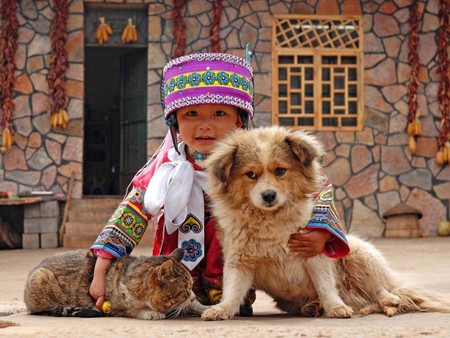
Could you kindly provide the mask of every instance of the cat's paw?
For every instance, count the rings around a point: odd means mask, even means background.
[[[149,320],[158,320],[165,319],[165,314],[155,311],[145,310],[140,312],[139,312],[136,318],[140,319]]]
[[[235,311],[232,311],[230,307],[227,306],[222,304],[218,304],[203,312],[201,316],[203,320],[211,321],[214,320],[227,320],[233,318]]]

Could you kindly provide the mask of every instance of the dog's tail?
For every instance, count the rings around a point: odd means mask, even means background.
[[[450,313],[450,301],[443,299],[443,296],[438,295],[426,290],[420,288],[414,287],[404,287],[392,292],[400,298],[399,311],[400,313],[415,312],[419,311],[422,312],[435,312]]]

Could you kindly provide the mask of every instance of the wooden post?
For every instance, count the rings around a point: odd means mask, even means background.
[[[76,173],[72,172],[69,182],[68,187],[66,203],[65,205],[63,217],[61,226],[59,230],[59,235],[60,245],[63,246],[63,240],[65,229],[66,224],[70,207],[71,200],[74,183],[75,178],[75,174]]]

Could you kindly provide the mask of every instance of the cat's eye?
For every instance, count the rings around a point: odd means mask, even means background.
[[[275,172],[275,176],[283,176],[285,174],[286,170],[285,168],[279,167],[277,169],[276,167],[274,174]]]
[[[247,177],[253,180],[254,180],[258,177],[257,176],[254,172],[250,171],[251,172],[247,172],[246,175]]]

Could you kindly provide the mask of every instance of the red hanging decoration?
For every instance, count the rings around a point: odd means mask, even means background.
[[[14,73],[15,67],[14,59],[17,47],[18,29],[19,26],[15,10],[16,10],[17,2],[16,0],[12,0],[8,1],[2,1],[1,4],[2,21],[3,25],[0,35],[0,104],[1,114],[2,144],[1,149],[2,153],[11,148],[13,140],[13,129],[11,124],[11,120],[14,109],[13,97],[12,96],[14,87],[15,79]]]
[[[420,17],[417,1],[414,1],[410,8],[409,19],[410,30],[409,34],[408,47],[409,54],[408,55],[411,69],[410,74],[410,79],[408,88],[409,100],[407,122],[408,120],[407,132],[409,136],[409,149],[412,154],[416,151],[416,144],[414,136],[420,135],[422,133],[422,129],[418,114],[417,113],[417,93],[419,85],[418,77],[419,67],[419,57],[417,51],[418,51],[419,41],[418,28]]]
[[[174,0],[174,16],[173,21],[174,27],[173,27],[175,43],[174,53],[174,57],[178,57],[185,54],[186,45],[185,28],[185,24],[182,12],[186,2],[186,0]]]
[[[52,127],[60,126],[65,129],[67,127],[68,119],[68,115],[66,110],[65,77],[66,70],[69,66],[68,55],[66,49],[67,38],[68,2],[67,0],[54,0],[54,8],[55,14],[51,24],[50,32],[51,46],[48,81],[50,94],[50,104],[49,111],[51,115],[51,119],[50,122]]]
[[[220,52],[220,23],[222,11],[222,0],[214,0],[213,7],[213,19],[210,31],[210,37],[211,51],[214,52]]]
[[[440,80],[438,92],[438,98],[440,111],[442,119],[438,139],[439,152],[436,155],[436,162],[439,164],[443,164],[450,161],[450,81],[449,58],[448,53],[450,29],[449,17],[450,15],[450,0],[440,0],[439,23],[440,24],[437,42],[437,50],[439,66]]]

